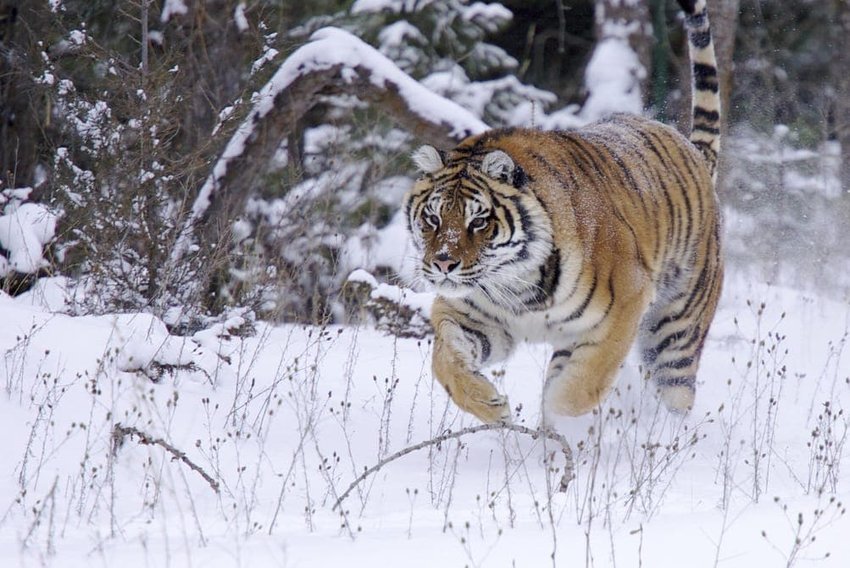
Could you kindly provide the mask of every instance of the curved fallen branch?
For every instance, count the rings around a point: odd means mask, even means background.
[[[176,265],[190,247],[196,227],[203,225],[214,231],[226,226],[233,211],[241,211],[248,194],[247,190],[266,170],[268,165],[297,122],[325,95],[349,94],[373,105],[407,131],[435,146],[448,149],[467,136],[485,131],[490,127],[456,103],[431,91],[400,69],[387,57],[349,32],[329,27],[314,32],[309,42],[291,54],[270,79],[252,98],[252,109],[235,130],[199,191],[171,254],[171,261]],[[208,235],[204,241],[219,243],[217,235]]]
[[[331,509],[336,510],[339,506],[358,485],[370,475],[375,473],[388,464],[410,453],[454,439],[484,431],[501,430],[506,430],[531,436],[535,440],[541,437],[554,441],[559,445],[565,459],[564,470],[559,483],[558,491],[563,493],[567,491],[569,484],[574,478],[574,466],[572,450],[567,441],[561,434],[550,430],[536,430],[524,426],[507,423],[498,423],[494,424],[485,424],[466,428],[453,432],[448,432],[436,437],[405,448],[385,458],[373,466],[367,469],[351,483],[344,493],[339,497]]]

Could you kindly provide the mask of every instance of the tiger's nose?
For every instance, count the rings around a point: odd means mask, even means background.
[[[455,260],[450,257],[444,253],[439,253],[436,257],[433,263],[443,274],[447,274],[460,265],[460,261]]]

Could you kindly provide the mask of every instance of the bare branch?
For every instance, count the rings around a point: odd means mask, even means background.
[[[501,430],[506,430],[530,436],[535,440],[541,437],[558,442],[565,459],[564,470],[559,483],[558,491],[563,493],[567,491],[569,484],[574,478],[574,467],[572,450],[567,441],[562,435],[550,430],[536,430],[526,427],[509,423],[496,423],[468,427],[455,432],[448,432],[436,437],[405,448],[385,458],[372,467],[367,469],[353,481],[343,494],[339,497],[331,509],[336,510],[344,499],[364,480],[370,475],[375,473],[388,464],[410,453],[454,439],[484,431]]]
[[[143,445],[157,445],[163,448],[171,454],[174,459],[178,459],[202,476],[217,494],[219,491],[219,483],[216,481],[199,466],[189,459],[186,454],[161,438],[156,438],[132,426],[124,426],[120,423],[116,423],[113,429],[112,437],[113,449],[114,454],[122,444],[125,437],[134,435],[138,437],[138,442]]]

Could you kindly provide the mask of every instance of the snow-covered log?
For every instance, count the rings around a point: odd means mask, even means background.
[[[320,96],[331,94],[350,94],[374,105],[388,114],[402,127],[424,141],[439,147],[451,147],[466,136],[484,131],[489,127],[467,110],[429,90],[401,70],[388,58],[352,34],[337,28],[323,28],[312,35],[311,40],[288,57],[272,77],[252,99],[253,108],[231,137],[196,197],[189,216],[172,253],[172,261],[179,261],[191,244],[194,229],[202,223],[216,230],[227,225],[227,216],[240,209],[247,195],[246,189],[265,171],[273,156],[299,119],[317,103]]]

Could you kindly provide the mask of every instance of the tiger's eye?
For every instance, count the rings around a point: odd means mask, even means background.
[[[469,227],[472,230],[476,230],[481,229],[486,226],[488,219],[485,217],[477,217],[470,222]]]
[[[430,225],[435,229],[439,227],[440,222],[439,218],[435,215],[431,214],[426,217],[427,222]]]

